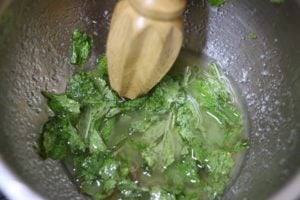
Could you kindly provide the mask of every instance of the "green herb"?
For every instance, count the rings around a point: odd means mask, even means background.
[[[150,198],[148,199],[154,200],[159,198],[161,200],[176,200],[176,198],[173,194],[169,193],[168,192],[161,189],[161,188],[157,186],[152,188],[150,194]]]
[[[89,37],[86,33],[82,32],[77,29],[77,30],[74,31],[72,37],[72,52],[71,63],[75,65],[78,65],[82,67],[87,61],[91,50],[93,41],[91,37]]]
[[[248,38],[252,40],[256,40],[257,38],[257,34],[253,32],[251,32],[248,34]]]
[[[68,98],[66,94],[54,94],[46,92],[43,93],[43,94],[48,100],[48,105],[52,110],[53,111],[57,113],[70,113],[79,114],[80,112],[80,104],[77,102],[69,98]]]
[[[209,0],[207,1],[211,4],[209,5],[216,6],[220,6],[226,3],[227,0]]]
[[[270,0],[272,4],[273,3],[276,4],[280,4],[285,2],[285,0]]]
[[[188,154],[188,150],[182,140],[182,139],[175,129],[175,119],[173,115],[169,114],[166,119],[156,123],[147,130],[142,138],[145,142],[149,143],[147,148],[142,152],[142,156],[146,162],[152,169],[160,171],[164,171],[168,167],[174,162],[176,158],[178,159],[182,155]]]
[[[222,193],[230,178],[230,174],[234,164],[233,155],[247,148],[249,142],[243,136],[243,122],[242,117],[237,107],[234,103],[229,83],[221,74],[219,66],[215,63],[211,63],[205,71],[197,67],[188,67],[184,75],[172,74],[167,76],[146,96],[130,101],[125,101],[117,96],[108,85],[107,59],[104,55],[98,59],[97,68],[92,71],[78,73],[72,76],[67,86],[66,92],[62,94],[43,93],[48,100],[48,105],[55,115],[44,126],[41,141],[41,155],[45,158],[50,158],[67,162],[75,168],[75,176],[79,178],[82,192],[91,196],[95,199],[104,199],[111,197],[126,199],[183,199],[215,198]]]

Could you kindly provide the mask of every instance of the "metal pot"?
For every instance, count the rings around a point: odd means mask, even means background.
[[[300,165],[300,32],[300,0],[287,0],[282,4],[273,4],[268,0],[257,0],[231,1],[219,8],[210,8],[204,0],[190,0],[185,16],[186,34],[184,48],[194,51],[198,55],[205,54],[215,59],[221,64],[226,75],[230,77],[239,90],[247,111],[249,123],[249,134],[251,145],[239,174],[233,183],[223,195],[222,199],[265,199],[273,195],[296,175]],[[63,92],[67,81],[75,69],[69,64],[70,37],[73,30],[79,27],[94,35],[95,45],[91,61],[105,51],[105,44],[111,15],[115,0],[88,1],[76,0],[42,0],[38,1],[30,0],[14,1],[7,7],[9,1],[2,0],[0,4],[0,120],[0,189],[12,199],[84,199],[70,179],[60,162],[50,160],[42,161],[36,151],[36,142],[49,115],[45,100],[40,93],[44,90]],[[252,40],[248,35],[254,31],[258,39]],[[298,182],[293,187],[298,187],[298,191],[300,186]]]

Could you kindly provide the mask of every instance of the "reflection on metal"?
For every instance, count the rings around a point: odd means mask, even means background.
[[[288,183],[286,187],[285,187],[276,194],[269,200],[299,200],[300,198],[300,171],[299,171],[297,176],[290,182]]]
[[[220,62],[225,72],[238,87],[249,112],[251,142],[252,146],[243,169],[230,189],[224,195],[224,200],[249,199],[267,199],[266,196],[276,193],[279,187],[285,186],[287,181],[294,176],[300,165],[300,136],[299,132],[300,106],[296,93],[299,86],[292,88],[293,77],[299,77],[300,55],[300,16],[298,0],[287,0],[281,5],[271,4],[269,0],[232,1],[220,8],[207,9],[202,0],[190,0],[185,19],[186,31],[185,48],[198,53],[202,52]],[[23,199],[32,199],[32,189],[47,199],[83,199],[58,162],[41,161],[33,148],[42,126],[48,118],[46,105],[41,95],[41,90],[63,92],[67,79],[74,72],[68,61],[69,54],[70,34],[75,27],[82,27],[94,36],[95,44],[94,58],[104,52],[110,17],[116,0],[87,1],[79,0],[54,0],[48,1],[24,0],[20,1],[0,0],[0,9],[12,1],[11,12],[7,22],[13,30],[4,28],[0,23],[0,156],[6,163],[0,162],[0,187],[9,196],[13,187],[14,191],[11,195],[21,194],[22,192],[16,192],[15,187],[25,191],[22,195]],[[257,32],[258,40],[247,40],[248,32]]]
[[[0,180],[0,188],[4,195],[8,197],[8,199],[17,200],[31,199],[34,200],[42,200],[44,199],[30,189],[23,183],[10,171],[8,169],[4,164],[0,158],[0,175],[1,173]]]

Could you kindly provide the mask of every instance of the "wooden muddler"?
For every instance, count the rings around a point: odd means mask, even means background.
[[[112,19],[107,44],[108,69],[111,86],[114,90],[118,92],[120,96],[133,99],[141,95],[145,94],[155,86],[165,75],[170,69],[178,55],[183,41],[183,14],[186,4],[186,0],[120,0],[116,6]]]

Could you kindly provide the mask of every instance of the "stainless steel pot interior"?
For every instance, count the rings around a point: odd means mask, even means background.
[[[224,195],[222,199],[264,199],[275,192],[294,176],[300,165],[300,123],[300,2],[295,0],[288,0],[282,5],[271,4],[269,0],[257,0],[231,1],[221,8],[209,8],[203,0],[190,0],[186,13],[186,36],[184,48],[194,51],[200,56],[201,52],[219,61],[225,72],[238,87],[246,108],[249,119],[251,146],[239,175]],[[104,52],[110,17],[115,0],[88,1],[76,0],[59,0],[45,1],[24,0],[14,2],[6,9],[0,20],[0,152],[1,168],[8,169],[32,190],[47,199],[83,199],[59,162],[50,160],[42,161],[35,151],[36,141],[49,114],[45,100],[41,95],[41,90],[63,91],[67,81],[75,69],[69,63],[70,34],[75,28],[79,27],[94,35],[95,47],[92,55],[92,59]],[[247,35],[254,31],[257,35],[257,40],[250,40]],[[6,183],[2,177],[0,186]]]

